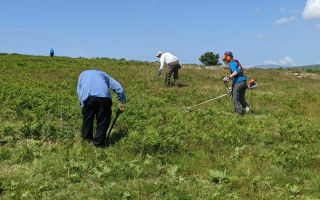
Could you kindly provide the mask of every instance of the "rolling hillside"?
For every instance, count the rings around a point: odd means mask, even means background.
[[[298,69],[293,72],[287,69],[277,70],[250,69],[245,71],[249,78],[255,78],[260,85],[258,89],[247,92],[247,98],[253,112],[242,117],[234,115],[230,97],[202,106],[191,112],[185,112],[187,107],[220,95],[226,92],[220,78],[229,71],[220,69],[213,70],[188,67],[181,70],[181,80],[186,86],[178,88],[164,88],[164,77],[156,77],[157,64],[151,63],[99,58],[95,59],[14,55],[0,55],[0,199],[320,199],[320,84],[317,73],[301,78],[294,75]],[[118,120],[110,139],[110,146],[105,149],[98,149],[80,139],[81,113],[76,94],[77,78],[81,71],[93,67],[105,71],[120,81],[126,90],[128,102],[126,111]]]

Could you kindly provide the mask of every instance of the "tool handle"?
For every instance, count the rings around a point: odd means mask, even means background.
[[[116,121],[117,121],[118,118],[120,114],[121,113],[117,112],[115,119],[114,119],[112,124],[109,130],[107,135],[106,140],[107,141],[114,126]]]

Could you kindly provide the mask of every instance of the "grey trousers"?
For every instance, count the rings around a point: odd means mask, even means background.
[[[165,84],[166,86],[170,86],[170,80],[173,73],[174,82],[175,81],[176,83],[179,79],[179,69],[181,69],[181,65],[177,62],[178,63],[168,64],[166,75],[166,79]]]
[[[232,93],[234,105],[235,112],[240,115],[244,114],[243,113],[243,109],[249,106],[245,98],[245,95],[247,87],[247,82],[245,81],[241,82],[238,83],[234,84],[233,83],[232,89]]]

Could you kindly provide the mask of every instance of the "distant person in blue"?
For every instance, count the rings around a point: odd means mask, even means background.
[[[81,107],[82,107],[83,120],[82,129],[82,138],[89,141],[93,141],[93,144],[98,147],[104,147],[106,142],[106,133],[109,127],[111,119],[112,111],[112,97],[109,91],[109,89],[113,90],[117,94],[119,103],[118,108],[118,113],[123,113],[125,109],[124,104],[126,103],[126,99],[124,90],[120,83],[115,80],[109,75],[105,72],[94,69],[90,70],[83,71],[80,75],[78,79],[77,92]],[[97,122],[96,133],[93,137],[93,124],[96,117],[96,124]]]
[[[245,95],[247,87],[247,77],[243,74],[243,69],[239,61],[233,59],[233,53],[229,51],[228,51],[224,53],[223,61],[227,64],[230,71],[230,76],[225,78],[224,79],[225,82],[230,82],[228,81],[232,80],[232,93],[234,104],[235,111],[238,115],[242,115],[244,110],[247,112],[251,111],[250,110],[249,106],[245,98]]]
[[[54,49],[52,47],[50,50],[50,57],[53,57],[54,55]]]

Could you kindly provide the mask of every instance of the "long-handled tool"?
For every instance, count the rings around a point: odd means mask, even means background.
[[[187,110],[190,111],[195,108],[207,103],[211,102],[215,100],[217,100],[229,95],[230,94],[225,94],[220,96],[209,100],[199,104],[191,107],[188,107]]]
[[[222,98],[226,96],[231,95],[231,87],[230,89],[227,83],[228,82],[223,81],[224,84],[227,89],[227,93],[225,94],[214,98],[201,103],[197,105],[193,106],[187,108],[187,111],[190,111],[195,108],[208,103]],[[224,78],[223,76],[222,78]]]
[[[120,112],[117,112],[115,119],[114,119],[112,124],[107,135],[106,140],[107,142],[108,140],[108,139],[113,128],[120,114]]]
[[[226,85],[227,92],[230,96],[232,94],[232,90],[231,87],[228,86],[227,82],[224,82],[225,87]]]

